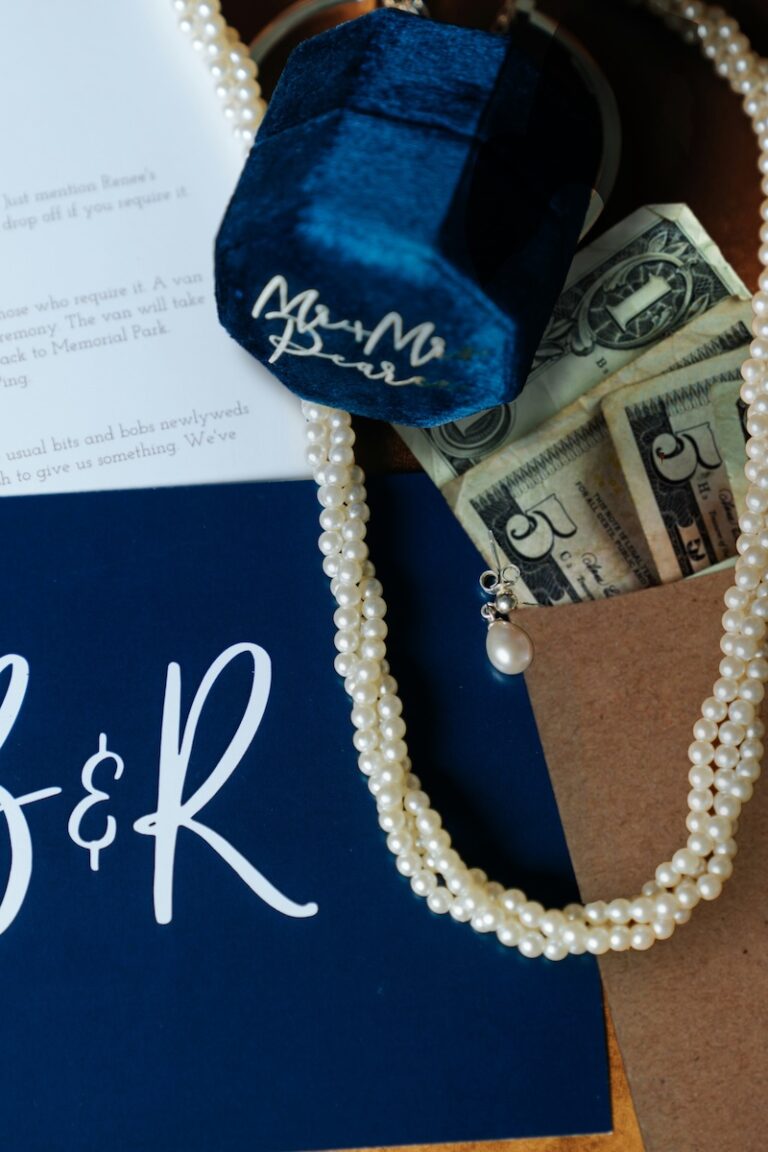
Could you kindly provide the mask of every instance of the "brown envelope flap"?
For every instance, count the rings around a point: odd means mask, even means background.
[[[535,640],[536,656],[527,680],[584,900],[634,894],[686,839],[687,749],[701,705],[719,674],[722,594],[733,581],[732,570],[596,603],[521,612],[520,619]],[[755,1103],[768,1087],[768,966],[765,962],[768,916],[765,877],[768,872],[768,796],[761,781],[740,820],[735,871],[720,900],[696,908],[691,922],[648,952],[607,956],[600,964],[648,1152],[763,1152],[766,1136],[754,1123],[764,1106]]]

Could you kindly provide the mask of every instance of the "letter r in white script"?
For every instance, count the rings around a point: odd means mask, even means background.
[[[241,854],[218,833],[194,818],[228,780],[250,746],[263,717],[270,691],[271,665],[268,654],[256,644],[242,643],[231,646],[218,657],[207,671],[195,696],[181,735],[181,670],[177,663],[168,666],[162,725],[157,810],[134,822],[134,831],[155,837],[154,902],[157,923],[170,923],[172,919],[173,883],[176,844],[179,827],[187,828],[209,844],[258,896],[277,911],[292,917],[310,917],[318,911],[316,903],[296,904],[281,893]],[[211,773],[189,799],[181,801],[196,730],[205,701],[217,679],[230,662],[242,654],[249,655],[253,663],[253,684],[243,716],[228,746]]]
[[[6,789],[0,785],[0,807],[7,824],[10,847],[10,867],[4,895],[0,904],[0,934],[6,931],[16,917],[24,901],[31,877],[33,857],[31,836],[26,818],[21,806],[59,794],[62,788],[54,787],[15,797]],[[29,675],[29,666],[26,660],[18,655],[6,655],[0,659],[0,674],[10,667],[11,678],[0,708],[0,750],[4,744],[12,729],[21,709],[26,692]]]

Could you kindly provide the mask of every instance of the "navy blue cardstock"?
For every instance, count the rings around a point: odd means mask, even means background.
[[[604,1131],[611,1126],[600,988],[593,958],[532,962],[447,917],[434,916],[397,873],[352,746],[348,701],[333,668],[333,604],[320,565],[313,484],[296,482],[11,498],[0,503],[5,556],[0,575],[0,657],[15,655],[0,671],[0,881],[0,965],[4,991],[0,1030],[0,1143],[13,1152],[161,1152],[273,1152]],[[391,665],[401,684],[413,763],[462,854],[509,886],[520,885],[542,901],[566,902],[577,894],[524,682],[500,678],[487,664],[476,582],[482,563],[427,478],[394,477],[373,486],[371,548],[389,598]],[[179,740],[201,683],[218,660],[222,672],[211,685],[190,747]],[[232,752],[229,778],[212,785],[251,700],[251,731]],[[287,915],[252,889],[261,881],[303,915]],[[170,860],[166,815],[172,809],[182,820]]]

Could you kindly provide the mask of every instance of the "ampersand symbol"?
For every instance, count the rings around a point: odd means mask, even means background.
[[[93,787],[93,777],[96,767],[108,758],[114,762],[113,780],[118,780],[123,775],[124,763],[121,757],[107,749],[107,735],[101,732],[99,739],[99,750],[84,765],[81,775],[82,785],[88,794],[75,806],[68,821],[68,831],[71,838],[78,846],[88,849],[90,854],[90,866],[93,871],[99,871],[99,852],[113,843],[116,833],[116,820],[110,813],[106,819],[106,829],[101,839],[85,841],[80,834],[80,826],[87,811],[93,806],[109,799],[109,794]]]

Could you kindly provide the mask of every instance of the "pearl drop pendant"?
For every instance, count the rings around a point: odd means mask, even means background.
[[[524,629],[508,620],[495,620],[488,628],[486,643],[486,651],[491,664],[500,672],[507,675],[514,675],[524,672],[530,665],[533,659],[534,649],[532,640]]]

